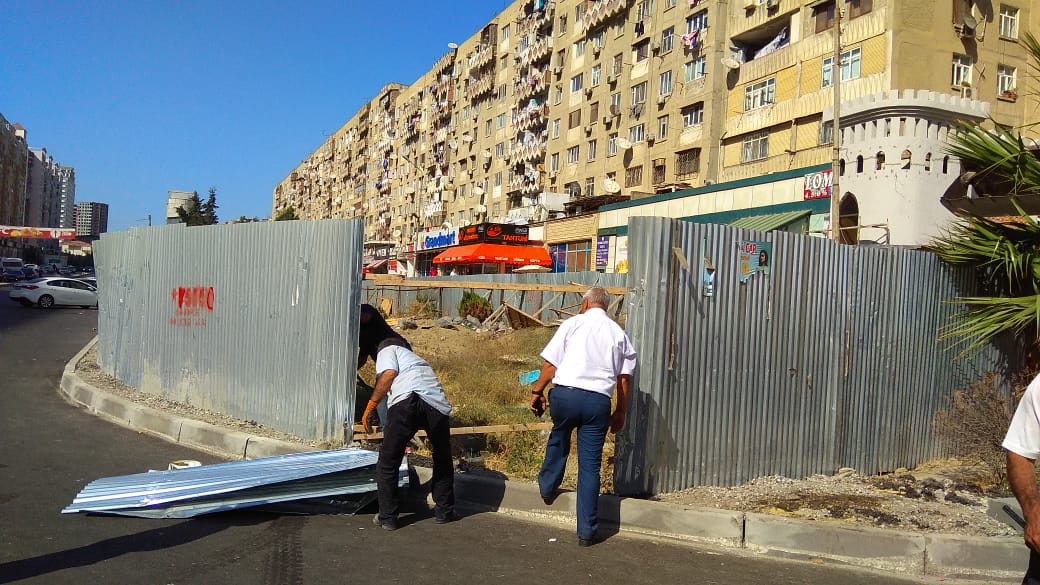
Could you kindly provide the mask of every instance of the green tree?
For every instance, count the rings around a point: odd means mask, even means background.
[[[201,214],[206,223],[204,225],[214,225],[218,223],[219,219],[215,211],[220,207],[216,202],[216,187],[210,187],[207,200],[202,205],[201,210]]]
[[[188,226],[194,226],[207,225],[202,214],[202,203],[197,192],[193,192],[192,197],[183,205],[177,208],[177,213],[181,222]]]
[[[928,247],[947,263],[975,268],[981,277],[981,295],[956,299],[966,308],[943,332],[943,337],[963,346],[965,351],[971,351],[1006,333],[1011,333],[1026,346],[1027,366],[1033,369],[1040,365],[1040,224],[1025,213],[1015,200],[1015,196],[1040,195],[1040,161],[1022,136],[1022,128],[1010,129],[998,126],[988,129],[977,126],[964,126],[960,133],[951,138],[950,154],[958,156],[967,172],[961,177],[990,194],[1008,195],[1018,211],[1019,218],[1013,222],[998,221],[971,215],[964,216]],[[1040,42],[1028,32],[1022,41],[1030,51],[1033,71],[1040,74]]]
[[[298,220],[294,207],[288,207],[281,210],[275,215],[274,220],[279,221]]]

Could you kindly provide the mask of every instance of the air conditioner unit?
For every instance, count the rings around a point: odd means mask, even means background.
[[[562,75],[563,71],[563,67],[561,66],[555,66],[553,70],[556,75],[558,76]]]
[[[970,87],[960,87],[961,97],[970,99],[974,99],[974,88]]]
[[[609,116],[604,116],[602,120],[604,124],[610,124],[612,120],[613,119]]]
[[[778,1],[780,0],[766,0],[765,4],[768,9],[772,9],[778,7],[780,2]]]
[[[668,96],[667,94],[665,95],[660,95],[657,99],[657,104],[660,105],[664,105],[667,100]]]
[[[554,179],[557,177],[558,173],[558,171],[550,171],[548,175],[550,179]]]
[[[656,141],[656,135],[652,133],[646,135],[646,141],[650,143],[652,143]]]
[[[588,87],[586,88],[585,89],[585,95],[590,98],[593,92],[593,88],[592,87]]]
[[[586,134],[591,134],[593,130],[593,127],[590,123],[588,126],[587,124],[584,128]]]
[[[757,5],[756,0],[745,0],[743,7],[746,10],[753,10],[755,9]]]
[[[594,46],[593,49],[593,55],[597,57],[600,55],[602,48],[598,46]]]
[[[613,84],[617,82],[618,80],[618,75],[614,74],[610,74],[609,76],[608,74],[607,80],[609,84]]]
[[[655,41],[650,44],[650,48],[652,52],[656,52],[660,51],[661,47],[659,42]]]

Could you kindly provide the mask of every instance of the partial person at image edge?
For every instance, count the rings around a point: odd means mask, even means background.
[[[1028,386],[1016,410],[1002,445],[1007,452],[1007,462],[1008,480],[1012,490],[1021,507],[1025,521],[1024,538],[1026,544],[1030,549],[1030,558],[1023,585],[1040,585],[1040,521],[1040,496],[1038,492],[1036,477],[1036,461],[1040,455],[1040,374]]]

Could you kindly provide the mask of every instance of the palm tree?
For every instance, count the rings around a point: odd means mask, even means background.
[[[969,169],[962,177],[988,193],[1008,195],[1019,215],[1014,221],[1000,221],[966,214],[928,247],[947,263],[977,268],[981,278],[980,296],[956,299],[966,308],[943,332],[943,338],[965,346],[964,351],[969,352],[1006,333],[1012,333],[1025,346],[1028,365],[1035,368],[1040,365],[1040,224],[1029,216],[1016,201],[1016,196],[1040,196],[1040,163],[1031,142],[1022,138],[1022,128],[1010,129],[999,126],[989,129],[968,125],[952,138],[949,153],[960,158],[964,168]],[[1028,32],[1022,40],[1032,55],[1031,70],[1040,75],[1040,42]]]

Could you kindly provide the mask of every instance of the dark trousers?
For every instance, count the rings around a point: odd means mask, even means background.
[[[443,414],[414,394],[410,395],[388,409],[387,421],[376,467],[376,476],[379,510],[379,518],[383,520],[398,516],[400,505],[400,491],[398,487],[399,470],[408,443],[420,428],[426,431],[433,451],[433,476],[431,482],[431,491],[435,506],[435,514],[439,519],[454,511],[453,466],[450,445],[450,425],[449,416]]]
[[[1040,585],[1040,553],[1038,553],[1034,550],[1030,549],[1029,565],[1025,576],[1022,582],[1022,585]]]
[[[578,471],[576,513],[577,517],[577,534],[579,538],[592,539],[595,535],[597,527],[597,514],[603,446],[611,417],[611,399],[604,394],[563,386],[554,386],[549,395],[550,414],[554,423],[547,443],[545,459],[538,476],[539,491],[543,497],[551,496],[559,487],[562,481],[569,453],[572,433],[577,429]]]

